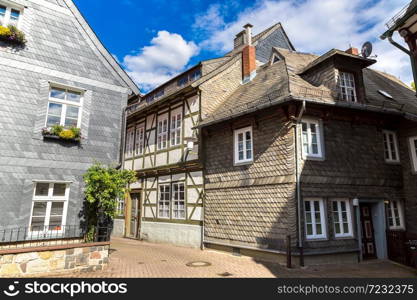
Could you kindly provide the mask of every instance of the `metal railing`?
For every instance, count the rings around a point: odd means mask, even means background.
[[[22,227],[0,228],[0,250],[3,250],[17,248],[28,248],[48,246],[54,246],[72,244],[109,241],[112,229],[111,227],[96,227],[94,234],[88,236],[85,228],[79,225],[63,225],[61,226],[34,226]]]
[[[393,17],[385,24],[388,29],[389,29],[396,25],[397,21],[401,19],[407,12],[409,8],[411,8],[412,3],[413,2],[409,3],[405,6]]]

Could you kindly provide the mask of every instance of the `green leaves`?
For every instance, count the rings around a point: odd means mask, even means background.
[[[90,167],[84,175],[86,201],[96,208],[90,212],[98,214],[100,211],[109,217],[114,218],[116,210],[117,200],[119,198],[123,198],[128,188],[127,189],[128,184],[135,182],[137,180],[134,171],[128,170],[118,170],[112,167],[102,165],[97,163]],[[91,219],[97,219],[97,215],[95,216],[90,216]]]

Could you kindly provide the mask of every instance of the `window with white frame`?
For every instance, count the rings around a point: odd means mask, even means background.
[[[409,142],[410,154],[412,168],[414,172],[417,172],[417,136],[409,138]]]
[[[321,132],[320,124],[319,120],[305,119],[302,122],[302,134],[303,156],[306,158],[323,158]]]
[[[172,210],[172,218],[177,219],[185,219],[185,200],[184,183],[179,182],[177,183],[173,183],[172,186],[172,201],[173,205]]]
[[[82,98],[82,92],[73,90],[55,87],[50,88],[46,122],[46,127],[50,127],[54,125],[61,125],[67,127],[80,127],[81,123]]]
[[[135,155],[139,155],[143,154],[144,150],[145,129],[144,123],[143,123],[136,126],[136,130],[135,147]]]
[[[126,137],[125,150],[125,157],[129,158],[133,156],[134,147],[135,129],[134,127],[131,127],[127,129]]]
[[[235,164],[249,162],[253,161],[253,142],[252,127],[250,126],[244,128],[238,129],[234,131],[234,160]]]
[[[118,198],[117,200],[116,213],[118,216],[123,216],[124,214],[125,204],[125,200],[122,196],[122,198]]]
[[[161,218],[169,218],[170,216],[170,199],[171,195],[170,188],[170,184],[160,184],[159,186],[159,190],[158,211],[158,217]]]
[[[344,72],[339,72],[339,84],[341,99],[345,101],[356,102],[357,100],[356,92],[354,75],[352,73]]]
[[[396,133],[392,131],[385,130],[384,132],[383,130],[384,151],[385,159],[386,162],[399,162],[400,158],[399,157],[398,145]]]
[[[182,118],[182,114],[180,113],[176,114],[173,114],[171,117],[171,125],[170,129],[171,135],[171,146],[179,145],[181,142],[181,138]]]
[[[19,25],[22,13],[22,10],[16,7],[10,7],[0,3],[0,25],[6,27],[11,25],[17,27],[19,27]]]
[[[32,210],[30,224],[30,231],[61,231],[65,225],[67,208],[69,195],[69,183],[59,183],[37,182],[34,189],[33,198]]]
[[[166,115],[159,120],[158,119],[157,134],[157,148],[158,150],[165,149],[167,148],[168,130],[168,120]]]
[[[349,200],[345,199],[336,199],[332,201],[332,208],[334,227],[335,233],[335,237],[349,237],[353,236],[351,208],[350,205]]]
[[[323,199],[316,198],[314,199],[307,199],[304,201],[305,207],[305,221],[306,239],[323,239],[327,238],[326,224],[325,217],[324,203]]]
[[[404,228],[403,217],[402,207],[400,202],[395,200],[391,201],[389,201],[388,208],[388,218],[389,228],[392,229],[402,229]]]

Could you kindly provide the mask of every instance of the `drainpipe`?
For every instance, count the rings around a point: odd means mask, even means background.
[[[128,106],[127,106],[123,108],[122,117],[122,121],[121,144],[121,150],[118,169],[120,168],[124,171],[124,165],[125,157],[124,159],[125,149],[126,130],[127,118],[127,110]],[[124,209],[124,217],[125,215],[124,224],[124,237],[126,237],[126,213],[127,215],[126,207],[127,207],[125,202]]]
[[[302,201],[301,200],[301,174],[299,170],[299,145],[298,141],[299,137],[298,132],[299,124],[301,123],[301,119],[306,109],[306,101],[303,101],[301,109],[298,115],[294,129],[295,135],[295,158],[296,180],[296,185],[297,203],[298,225],[298,239],[299,257],[300,261],[299,262],[300,266],[304,266],[303,243],[302,225],[301,218],[302,213],[301,210]]]
[[[414,56],[412,52],[401,45],[394,41],[392,37],[392,33],[387,37],[389,42],[394,46],[400,50],[405,53],[409,56],[411,61],[412,71],[413,75],[414,83],[417,84],[417,78],[416,61]],[[416,95],[417,97],[417,94]]]

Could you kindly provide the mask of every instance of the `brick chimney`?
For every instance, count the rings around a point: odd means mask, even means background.
[[[359,52],[357,48],[351,47],[345,51],[347,53],[353,55],[357,55],[358,57],[359,53]]]
[[[244,26],[245,30],[245,45],[242,51],[243,77],[243,83],[245,83],[251,81],[256,75],[256,55],[255,48],[252,44],[252,34],[251,30],[253,26],[251,24],[247,24]]]

